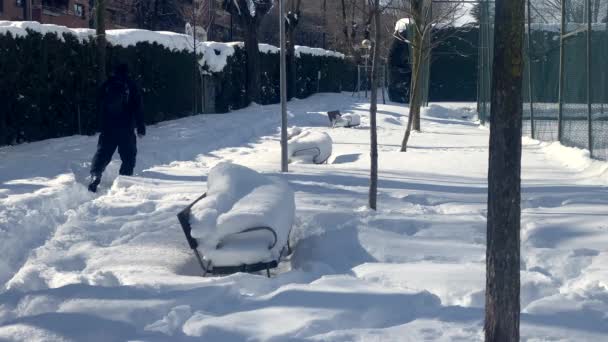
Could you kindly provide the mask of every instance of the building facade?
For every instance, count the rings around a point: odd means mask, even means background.
[[[89,16],[90,12],[88,0],[0,0],[0,20],[10,20],[15,21],[32,20],[47,24],[54,24],[71,27],[89,27]]]
[[[202,28],[206,31],[206,35],[210,40],[221,41],[228,41],[242,39],[242,35],[237,24],[233,22],[231,15],[222,9],[221,0],[162,1],[158,0],[106,0],[106,29],[113,29],[134,28],[180,32],[184,33],[186,24],[196,22],[197,28]],[[0,0],[0,20],[21,21],[35,21],[45,24],[53,24],[76,28],[94,28],[95,13],[94,8],[96,0]]]

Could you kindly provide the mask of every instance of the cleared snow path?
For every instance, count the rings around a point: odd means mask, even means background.
[[[72,137],[0,149],[0,285],[0,340],[47,341],[194,341],[293,340],[344,341],[474,341],[482,339],[485,238],[485,210],[488,130],[475,123],[471,104],[436,104],[423,113],[423,133],[413,135],[409,153],[397,153],[407,118],[407,109],[397,105],[379,105],[380,177],[379,212],[366,210],[369,160],[367,104],[347,94],[324,94],[290,103],[290,124],[329,133],[335,145],[328,165],[293,164],[288,175],[279,175],[279,106],[255,106],[231,114],[198,116],[155,125],[140,143],[136,177],[117,177],[118,162],[111,163],[99,195],[88,194],[70,171],[74,162],[88,162],[95,148],[96,137]],[[524,188],[522,228],[522,340],[600,341],[608,339],[608,164],[588,161],[580,151],[524,139]],[[207,171],[221,161],[234,161],[262,172],[285,177],[296,192],[297,217],[292,236],[295,252],[271,280],[260,275],[240,274],[222,278],[202,278],[174,215],[205,190]],[[336,109],[362,115],[362,126],[350,129],[329,129],[325,111]]]

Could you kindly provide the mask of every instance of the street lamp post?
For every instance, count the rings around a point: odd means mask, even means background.
[[[367,87],[369,87],[370,83],[371,83],[369,77],[368,68],[369,60],[371,56],[371,49],[373,44],[372,43],[369,39],[366,39],[362,41],[361,46],[365,49],[367,49],[367,54],[363,57],[365,57],[365,86],[366,86],[365,91],[365,97],[367,100]]]
[[[284,8],[284,0],[279,0],[279,15],[280,37],[280,87],[281,109],[281,172],[288,172],[287,138],[287,96],[286,63],[286,46]]]

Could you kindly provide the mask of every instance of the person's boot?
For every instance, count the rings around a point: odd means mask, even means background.
[[[88,188],[89,191],[95,193],[97,192],[97,188],[101,181],[101,177],[99,175],[91,174],[90,181]]]

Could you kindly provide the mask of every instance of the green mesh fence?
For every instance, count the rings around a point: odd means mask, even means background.
[[[559,141],[565,145],[589,150],[593,158],[608,160],[608,0],[564,0],[562,9],[562,1],[548,0],[530,0],[526,3],[527,11],[524,82],[523,87],[524,101],[523,134],[544,141]],[[493,4],[481,0],[480,41],[479,45],[480,61],[478,104],[481,122],[486,121],[490,116],[491,64],[493,13]],[[484,10],[485,3],[488,10]]]
[[[484,123],[489,119],[491,110],[490,105],[490,101],[492,73],[494,30],[494,6],[493,1],[489,1],[481,0],[479,5],[480,19],[479,47],[478,84],[478,110],[480,122]]]

